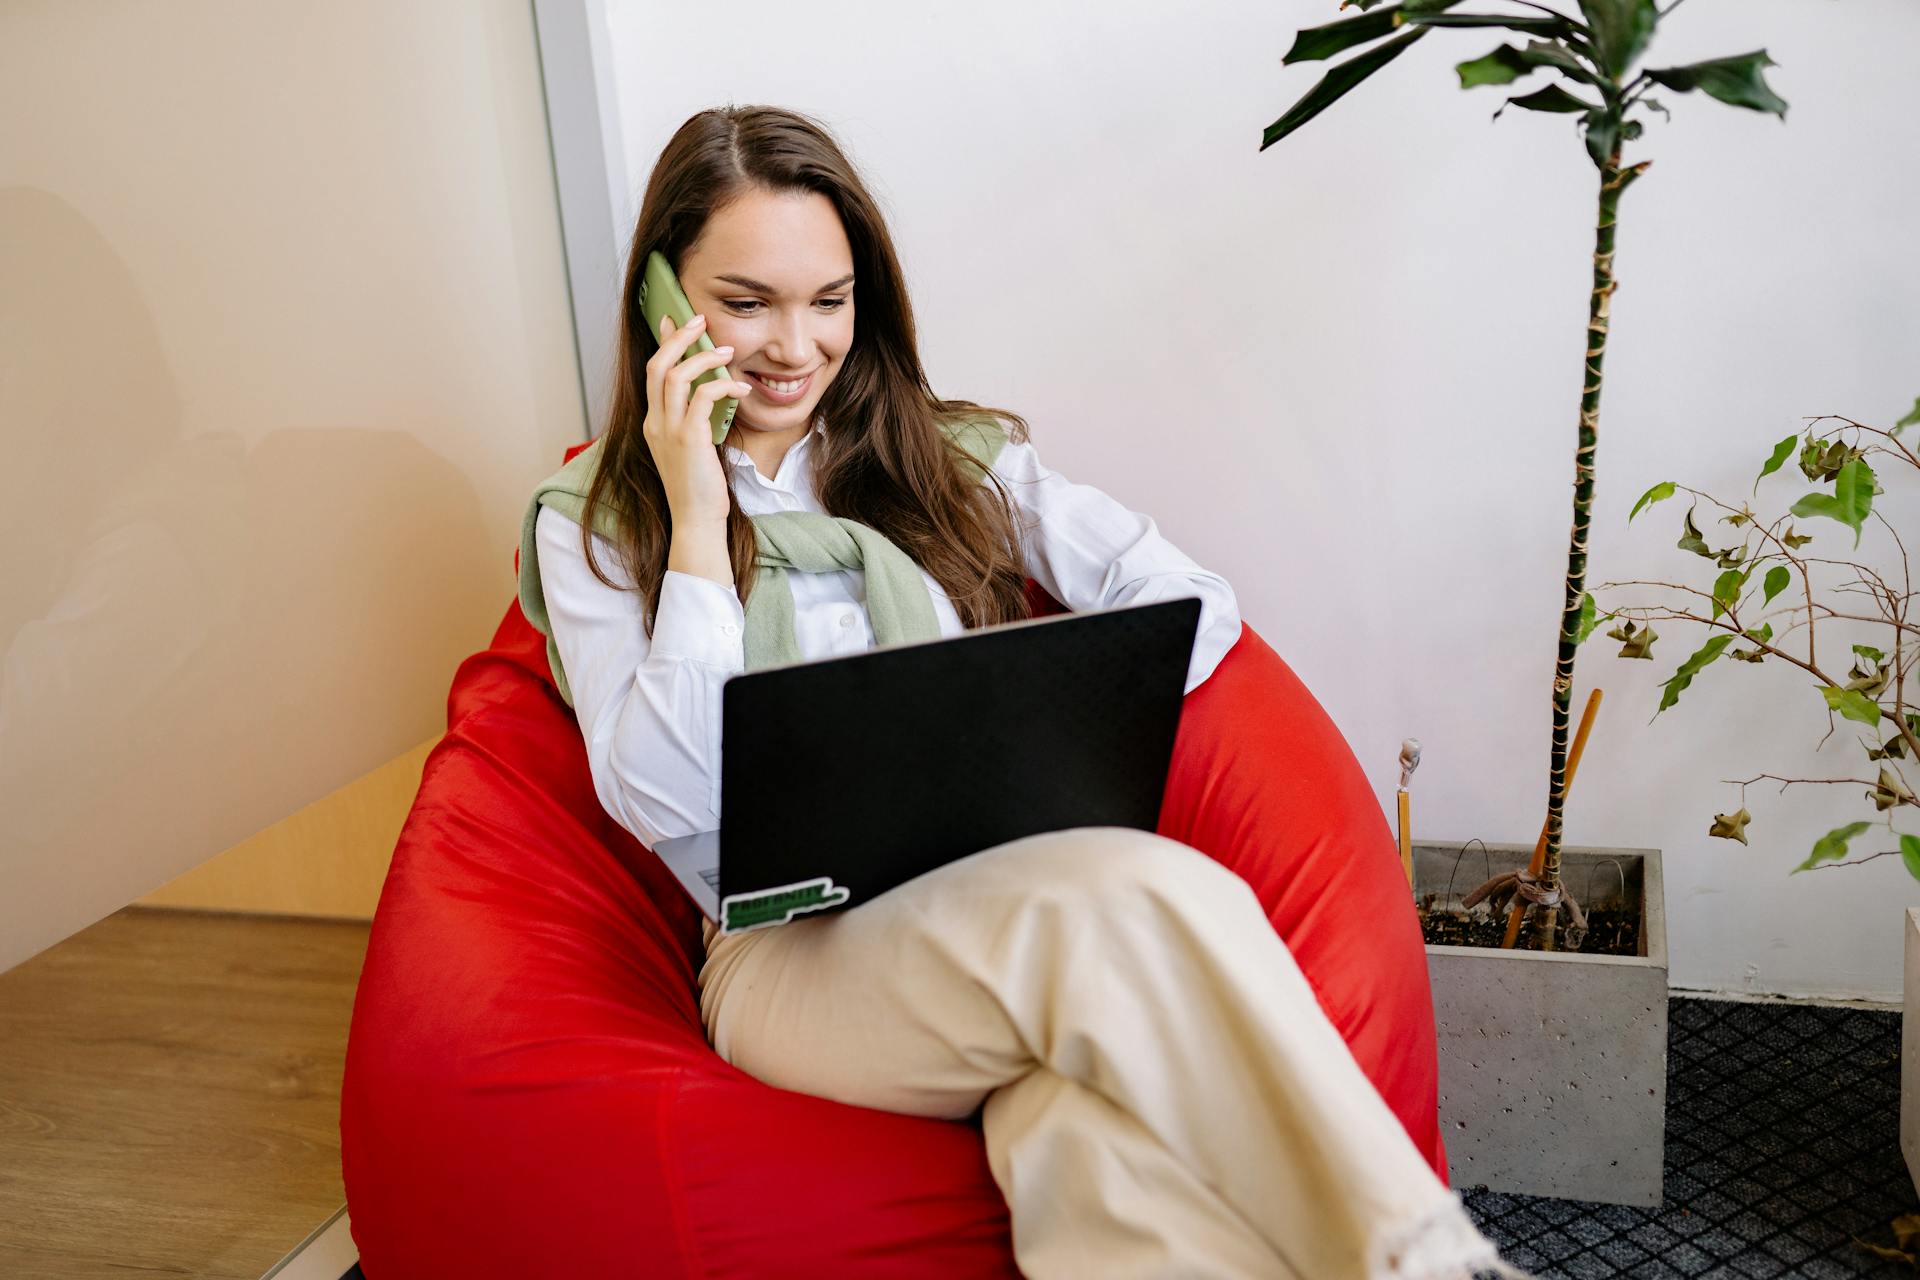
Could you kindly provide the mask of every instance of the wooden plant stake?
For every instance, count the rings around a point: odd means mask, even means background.
[[[1400,855],[1410,888],[1414,882],[1409,815],[1409,782],[1421,759],[1421,747],[1417,739],[1410,738],[1403,741],[1399,755],[1400,776],[1397,798],[1398,835]]]
[[[1577,771],[1580,759],[1602,697],[1602,689],[1596,688],[1591,691],[1568,757],[1566,786],[1569,791]],[[1510,908],[1502,947],[1509,950],[1516,947],[1521,927],[1529,905],[1517,892]],[[1544,825],[1529,865],[1528,874],[1530,878],[1537,878],[1542,874],[1547,838],[1547,829]],[[1550,944],[1542,948],[1548,950],[1553,949]]]

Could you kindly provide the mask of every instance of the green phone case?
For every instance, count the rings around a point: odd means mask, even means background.
[[[661,318],[671,315],[677,330],[693,320],[694,311],[667,259],[657,249],[648,255],[639,290],[642,314],[649,330],[659,342]],[[738,405],[738,398],[728,397],[715,402],[711,417],[714,445],[724,443]],[[704,372],[695,378],[689,390],[713,379],[734,381],[730,372],[724,365]],[[715,349],[707,332],[702,332],[682,358]]]

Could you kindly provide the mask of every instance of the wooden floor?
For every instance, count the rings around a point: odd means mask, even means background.
[[[339,1093],[351,1005],[368,938],[367,923],[234,915],[128,907],[0,976],[0,1276],[12,1280],[64,1280],[125,1274],[255,1280],[340,1206]]]

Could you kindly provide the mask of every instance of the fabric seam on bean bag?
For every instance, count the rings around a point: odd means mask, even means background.
[[[655,1109],[654,1124],[661,1163],[668,1176],[665,1180],[669,1205],[677,1236],[682,1264],[681,1275],[688,1277],[710,1275],[696,1249],[687,1217],[683,1193],[682,1168],[678,1149],[676,1121],[682,1089],[688,1073],[685,1068],[674,1068],[671,1085],[655,1091]]]

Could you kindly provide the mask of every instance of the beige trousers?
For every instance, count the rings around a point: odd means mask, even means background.
[[[1154,834],[1120,827],[1087,827],[1022,838],[959,860],[854,908],[726,937],[712,929],[700,979],[703,1022],[718,1054],[768,1085],[917,1116],[965,1119],[980,1109],[991,1172],[1009,1203],[1015,1261],[1028,1278],[1283,1277],[1289,1280],[1466,1277],[1501,1264],[1360,1070],[1245,881],[1196,849]]]

